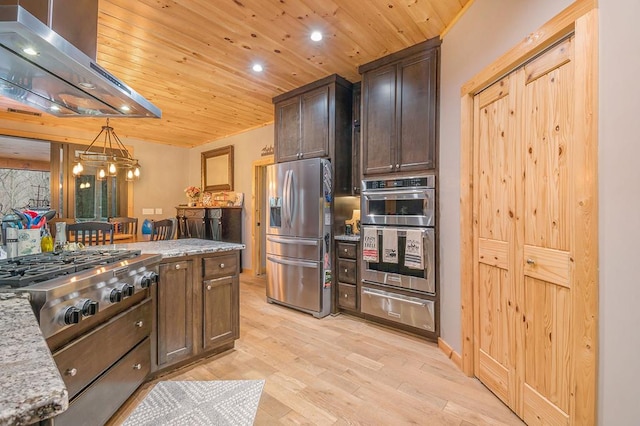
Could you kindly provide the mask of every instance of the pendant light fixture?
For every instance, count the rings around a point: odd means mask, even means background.
[[[97,167],[96,180],[102,180],[109,176],[116,176],[119,168],[126,170],[125,175],[127,181],[131,181],[140,177],[140,165],[138,160],[133,158],[116,134],[113,127],[109,126],[109,120],[107,117],[107,122],[85,151],[81,153],[76,157],[74,166],[72,172],[74,176],[80,175],[84,170],[85,166]],[[100,150],[100,143],[102,143],[102,147]]]

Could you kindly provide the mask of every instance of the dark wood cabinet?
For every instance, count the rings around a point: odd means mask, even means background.
[[[216,253],[186,256],[175,260],[163,261],[160,266],[156,296],[157,340],[157,365],[154,371],[162,371],[185,364],[203,356],[214,354],[233,347],[235,341],[239,336],[239,251],[226,251]]]
[[[439,52],[440,40],[432,39],[362,66],[358,69],[363,74],[362,89],[362,175],[370,175],[430,170],[436,168],[437,119]]]
[[[189,260],[171,262],[162,262],[159,268],[159,280],[157,286],[157,364],[160,369],[189,358],[194,354],[193,315],[193,262]]]
[[[361,141],[361,82],[353,84],[352,109],[352,182],[351,195],[359,195],[361,190],[361,173],[360,173]]]
[[[232,341],[239,337],[239,310],[233,308],[238,305],[238,292],[232,276],[202,281],[203,295],[203,349],[206,350],[217,347],[221,343]]]
[[[356,312],[360,312],[359,295],[359,267],[360,263],[358,254],[359,250],[359,242],[355,241],[342,241],[338,240],[336,243],[337,269],[337,279],[338,283],[337,294],[337,305],[339,309]]]
[[[176,214],[178,225],[177,238],[195,238],[206,239],[225,242],[242,243],[242,207],[176,207]]]
[[[332,161],[334,175],[334,194],[350,194],[352,189],[352,122],[352,84],[343,78],[334,74],[274,98],[275,136],[275,159],[277,163],[317,157],[328,158]]]

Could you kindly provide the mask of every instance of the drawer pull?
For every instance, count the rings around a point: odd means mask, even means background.
[[[526,260],[527,264],[531,265],[535,264],[535,261],[533,259],[529,258]]]
[[[347,298],[348,298],[348,294],[345,294],[344,297]]]
[[[143,366],[139,363],[137,363],[133,365],[133,369],[136,370],[140,370],[142,367]]]
[[[144,321],[140,320],[135,322],[135,326],[139,328],[142,328],[143,324],[143,322]]]
[[[345,247],[344,252],[347,253],[348,251],[347,247],[346,249]]]
[[[177,264],[175,267],[176,270],[180,269],[180,264]]]
[[[211,285],[207,285],[207,290],[211,290],[212,288],[212,286]]]
[[[65,375],[72,376],[76,376],[77,372],[77,369],[75,368],[70,368],[65,371]]]
[[[224,263],[220,263],[219,267],[222,269],[225,268],[225,264]]]

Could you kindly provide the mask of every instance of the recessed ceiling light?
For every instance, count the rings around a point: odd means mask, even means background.
[[[38,52],[34,49],[32,47],[28,47],[24,49],[23,48],[23,52],[29,55],[33,56],[38,55]]]
[[[322,40],[323,36],[321,32],[319,31],[313,31],[310,36],[311,40],[315,41],[317,42]]]
[[[86,89],[94,89],[96,88],[95,84],[87,82],[81,82],[77,84]]]
[[[258,72],[262,72],[263,70],[263,66],[261,64],[257,63],[254,63],[252,67],[253,71]]]
[[[61,109],[56,105],[52,105],[50,108],[50,110],[54,111],[58,111]]]
[[[128,105],[124,105],[120,108],[121,110],[122,111],[126,112],[130,111],[130,107],[126,106]]]

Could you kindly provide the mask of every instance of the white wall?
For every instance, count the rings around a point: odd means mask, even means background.
[[[640,279],[636,269],[640,255],[640,118],[640,55],[640,27],[636,18],[640,15],[640,2],[636,0],[618,0],[614,1],[600,1],[600,69],[599,172],[600,306],[599,332],[600,336],[599,389],[599,420],[601,425],[637,425],[640,421],[638,386],[640,382],[640,333],[636,327],[640,326]]]
[[[188,159],[189,149],[162,145],[139,141],[123,139],[123,143],[132,148],[134,158],[140,159],[141,169],[141,178],[133,183],[133,216],[139,218],[139,229],[137,233],[141,234],[142,223],[145,219],[156,220],[175,217],[176,213],[175,207],[180,203],[184,203],[185,199],[183,190],[188,184],[188,176],[185,169]],[[142,210],[151,208],[155,210],[153,215],[143,215]],[[154,214],[157,208],[163,209],[161,214]]]
[[[261,153],[262,147],[274,145],[274,128],[272,124],[194,148],[189,151],[188,168],[188,181],[185,185],[201,186],[201,152],[229,145],[234,145],[234,192],[244,192],[243,221],[242,239],[246,247],[242,254],[242,269],[252,269],[251,260],[252,245],[251,240],[251,230],[252,222],[251,215],[253,162],[262,158]],[[184,187],[179,190],[182,195]]]
[[[640,26],[636,23],[640,12],[640,2],[634,0],[600,1],[599,204],[599,340],[598,425],[636,425],[640,416],[637,388],[640,378],[640,333],[636,328],[640,323],[640,281],[635,270],[640,252],[640,167],[637,162],[640,157],[640,78]],[[442,47],[442,59],[440,136],[441,284],[441,332],[443,339],[457,351],[461,350],[459,253],[460,97],[461,85],[571,3],[567,0],[516,1],[512,0],[484,0],[475,2],[445,38]]]

